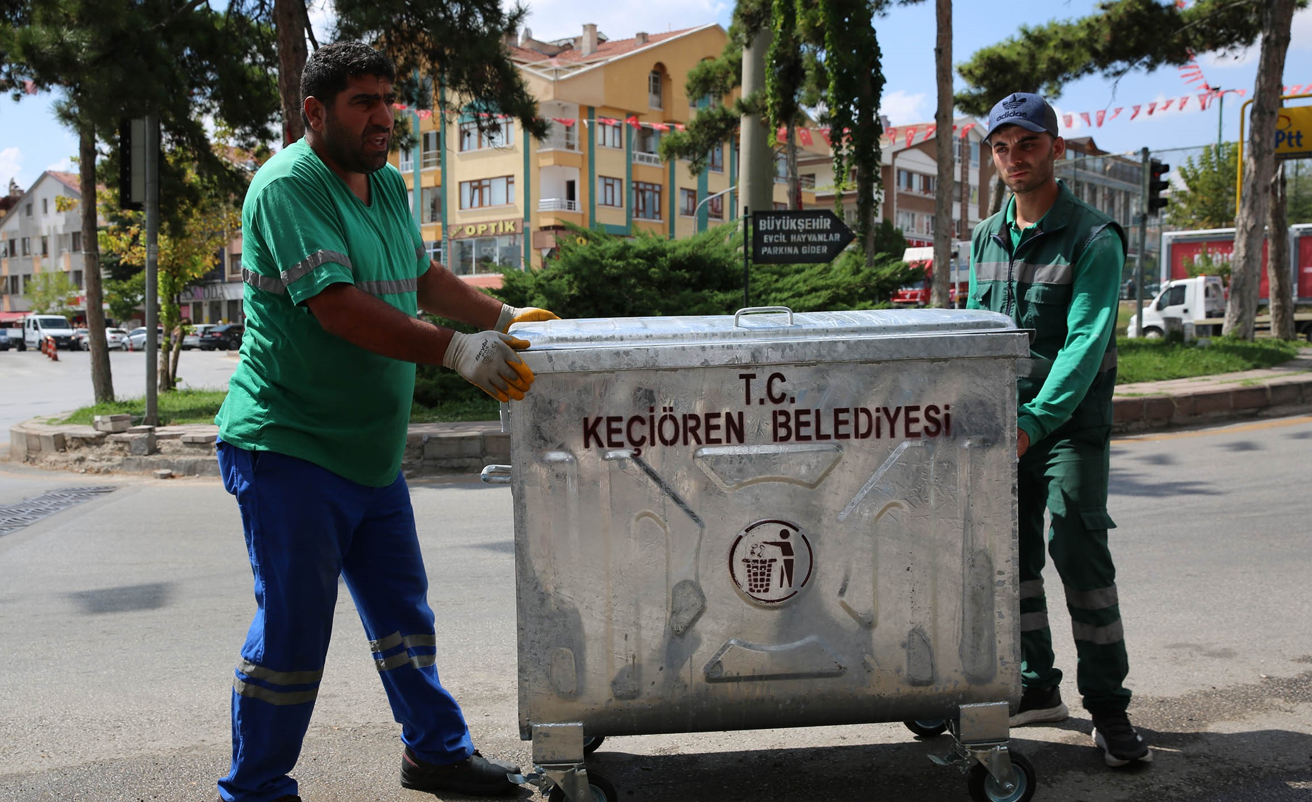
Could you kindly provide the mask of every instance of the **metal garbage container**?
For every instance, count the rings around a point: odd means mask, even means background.
[[[1005,315],[965,310],[886,310],[804,314],[768,307],[726,316],[569,320],[518,325],[513,332],[533,342],[523,357],[537,376],[528,398],[505,408],[513,464],[488,468],[484,479],[509,481],[513,491],[517,590],[519,723],[522,737],[533,740],[534,781],[556,800],[616,800],[610,783],[585,769],[585,751],[604,736],[903,721],[919,733],[953,732],[953,753],[937,761],[959,765],[977,799],[1028,800],[1036,784],[1028,762],[1007,750],[1009,705],[1020,699],[1020,670],[1015,483],[1017,361],[1028,355],[1028,339]]]

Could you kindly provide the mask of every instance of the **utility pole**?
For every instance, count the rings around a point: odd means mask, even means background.
[[[1141,203],[1138,218],[1139,228],[1137,242],[1136,275],[1135,289],[1136,297],[1136,328],[1140,337],[1144,337],[1143,320],[1144,265],[1149,205],[1151,174],[1150,149],[1144,146],[1141,150]]]
[[[160,132],[158,115],[151,113],[145,119],[146,210],[145,322],[146,374],[146,401],[144,425],[158,426],[157,397],[158,381],[157,370],[158,362],[157,305],[158,277],[159,183]]]
[[[753,210],[763,211],[773,209],[773,189],[774,155],[768,144],[767,132],[761,122],[761,114],[751,114],[742,116],[740,128],[739,196],[743,205]],[[772,32],[768,22],[756,32],[743,52],[742,65],[742,97],[746,99],[756,95],[759,101],[765,89],[766,58],[772,38]]]

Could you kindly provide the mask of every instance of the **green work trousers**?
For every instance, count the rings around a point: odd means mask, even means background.
[[[1022,679],[1025,687],[1044,688],[1059,685],[1063,673],[1056,668],[1042,575],[1045,562],[1044,511],[1051,514],[1051,531],[1045,543],[1063,585],[1077,652],[1077,685],[1088,711],[1126,710],[1132,693],[1122,685],[1129,670],[1115,582],[1115,569],[1108,544],[1108,530],[1116,526],[1106,511],[1110,452],[1110,427],[1068,429],[1064,426],[1043,440],[1031,445],[1018,464],[1018,490]]]

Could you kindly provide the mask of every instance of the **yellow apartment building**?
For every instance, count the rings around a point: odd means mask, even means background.
[[[549,42],[536,41],[527,28],[508,51],[538,103],[540,116],[552,123],[549,136],[538,142],[523,134],[513,120],[502,120],[499,132],[480,134],[473,114],[404,110],[418,134],[415,149],[393,158],[411,190],[412,206],[430,253],[467,281],[482,286],[498,286],[503,267],[541,266],[567,234],[566,223],[628,237],[642,231],[671,238],[683,237],[737,219],[737,142],[726,142],[710,153],[708,170],[693,176],[686,161],[664,162],[657,154],[661,136],[686,124],[695,115],[697,103],[685,96],[686,75],[699,61],[717,57],[725,46],[726,32],[715,24],[657,34],[638,33],[630,39],[609,40],[592,24],[585,24],[580,36]],[[776,182],[776,207],[786,199],[786,187]]]

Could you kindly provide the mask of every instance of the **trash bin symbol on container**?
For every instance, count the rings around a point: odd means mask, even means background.
[[[810,542],[797,525],[782,520],[770,519],[753,523],[739,533],[730,550],[730,573],[738,589],[754,601],[769,605],[778,604],[794,597],[807,583],[811,577],[813,553]]]

